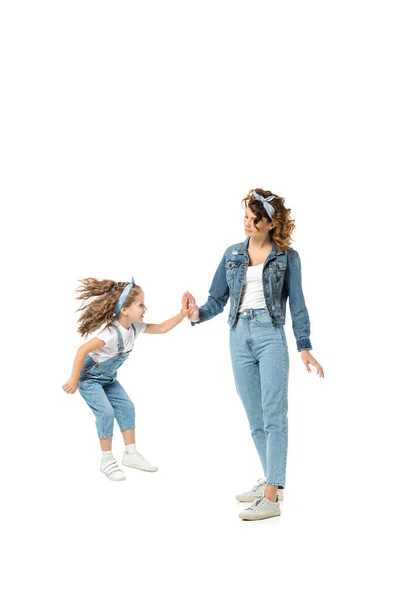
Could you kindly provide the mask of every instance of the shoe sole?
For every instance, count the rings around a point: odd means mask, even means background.
[[[154,469],[145,469],[138,466],[130,465],[122,461],[121,460],[121,464],[126,467],[130,468],[134,468],[145,472],[155,472],[159,469],[158,468]]]
[[[260,494],[260,496],[256,496],[250,497],[251,496],[238,495],[237,497],[236,495],[236,500],[240,502],[253,502],[253,501],[262,497]],[[284,495],[278,493],[278,501],[280,502],[284,500]]]
[[[249,515],[245,517],[239,515],[239,519],[240,518],[243,520],[248,521],[263,520],[265,519],[274,517],[279,516],[281,515],[280,511],[279,511],[272,513],[265,516]]]

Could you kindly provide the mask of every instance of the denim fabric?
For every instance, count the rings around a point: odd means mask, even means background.
[[[90,356],[86,357],[81,373],[78,385],[78,389],[85,400],[96,416],[96,424],[99,438],[109,438],[113,436],[114,416],[117,421],[121,431],[135,428],[135,413],[134,406],[121,384],[116,380],[118,368],[124,363],[131,352],[124,352],[122,336],[117,327],[111,325],[118,333],[118,353],[113,357],[105,361],[96,364]]]
[[[285,325],[287,298],[289,302],[293,328],[298,350],[312,349],[310,338],[310,321],[302,290],[301,273],[301,264],[298,252],[291,248],[284,252],[277,249],[275,242],[272,242],[272,249],[264,264],[263,271],[263,287],[266,304],[273,328]],[[230,310],[228,320],[230,327],[234,326],[237,320],[243,289],[243,284],[249,264],[248,247],[249,237],[244,242],[230,246],[225,252],[213,278],[207,302],[200,307],[199,321],[193,325],[207,321],[223,311],[228,299],[230,299]]]
[[[267,309],[247,309],[239,314],[237,321],[230,329],[230,350],[236,389],[243,403],[248,419],[252,436],[266,477],[267,484],[285,487],[288,438],[288,420],[287,422],[289,357],[283,325],[273,326],[272,321]]]

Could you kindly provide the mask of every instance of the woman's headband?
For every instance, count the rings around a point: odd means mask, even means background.
[[[266,211],[268,216],[272,219],[272,217],[275,211],[274,207],[270,204],[271,200],[275,198],[274,194],[265,198],[259,194],[254,191],[252,193],[253,198],[258,201],[262,202],[263,205]]]

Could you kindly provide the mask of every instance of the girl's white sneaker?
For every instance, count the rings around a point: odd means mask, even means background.
[[[158,469],[156,466],[152,465],[138,452],[132,453],[124,452],[122,459],[122,465],[133,468],[139,469],[144,471],[153,472],[157,471]]]
[[[236,498],[239,502],[252,502],[255,500],[264,496],[264,492],[266,485],[266,479],[259,479],[256,485],[249,491],[242,494],[237,495]],[[278,489],[278,501],[284,501],[284,489]]]
[[[113,481],[121,481],[126,479],[125,473],[123,471],[120,467],[117,462],[114,458],[111,458],[106,460],[102,460],[100,464],[100,468],[101,472],[105,474],[107,478]]]
[[[247,509],[238,514],[240,519],[247,520],[259,520],[277,516],[280,516],[280,506],[279,502],[272,502],[268,500],[264,497],[256,499]]]

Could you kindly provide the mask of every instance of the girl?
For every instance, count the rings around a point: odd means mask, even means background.
[[[225,252],[213,279],[207,302],[199,308],[191,295],[189,302],[188,318],[195,324],[204,322],[222,312],[227,301],[230,297],[230,310],[228,322],[230,326],[230,350],[236,388],[246,411],[252,435],[264,472],[265,480],[261,480],[248,492],[238,495],[237,499],[242,502],[252,502],[251,506],[240,513],[239,517],[246,520],[256,520],[280,515],[280,504],[285,484],[288,435],[287,414],[287,400],[289,357],[284,329],[286,308],[288,297],[297,347],[307,371],[311,373],[310,364],[316,368],[319,377],[324,377],[323,368],[311,354],[310,323],[302,289],[300,257],[290,246],[292,233],[295,226],[290,216],[291,209],[284,207],[284,199],[260,188],[249,192],[242,202],[245,209],[244,226],[247,239],[243,242],[229,247]]]
[[[95,414],[102,455],[100,469],[112,481],[120,481],[126,479],[125,474],[118,464],[112,453],[113,426],[115,417],[122,433],[125,444],[125,452],[121,461],[124,466],[155,472],[157,468],[149,463],[136,449],[135,438],[135,414],[134,405],[117,379],[117,371],[129,355],[140,332],[155,334],[166,333],[182,322],[188,311],[188,291],[182,296],[182,309],[179,314],[160,324],[147,324],[143,322],[144,315],[147,309],[144,303],[144,292],[132,279],[131,283],[120,283],[110,280],[99,280],[91,278],[81,280],[82,285],[77,289],[79,300],[92,300],[81,309],[78,332],[85,336],[103,326],[93,337],[79,348],[74,362],[71,378],[62,386],[64,391],[71,394],[78,388],[81,394]]]

